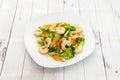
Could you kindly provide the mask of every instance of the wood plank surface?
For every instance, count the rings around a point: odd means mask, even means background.
[[[0,74],[1,74],[4,62],[6,54],[6,53],[9,43],[12,31],[13,25],[14,20],[16,11],[17,9],[17,2],[18,4],[17,0],[12,0],[11,2],[8,0],[4,0],[4,2],[0,1],[2,2],[2,7],[0,9]]]
[[[91,1],[85,0],[81,0],[80,3],[80,11],[81,15],[86,21],[87,22],[88,20],[88,24],[86,23],[92,30],[93,31],[96,42],[96,46],[95,50],[92,55],[91,55],[87,58],[84,60],[85,78],[85,80],[97,80],[95,79],[100,80],[106,80],[105,70],[104,67],[104,63],[103,59],[101,46],[100,41],[101,38],[99,32],[99,25],[97,21],[96,10],[94,4],[94,0],[89,0]]]
[[[32,1],[29,0],[29,3],[27,0],[27,2],[23,0],[20,0],[16,3],[18,3],[17,6],[15,14],[15,16],[12,27],[13,27],[11,34],[11,36],[9,44],[6,55],[5,61],[3,67],[3,69],[1,75],[1,80],[19,80],[21,77],[23,64],[25,52],[25,48],[23,40],[24,28],[26,24],[27,23],[28,23],[31,10],[31,7]],[[11,7],[13,5],[12,3]]]
[[[97,13],[98,15],[98,19],[100,27],[101,41],[103,53],[104,60],[105,64],[106,74],[107,74],[106,76],[108,80],[119,80],[120,78],[120,76],[115,72],[118,72],[119,69],[118,68],[117,70],[118,66],[120,66],[119,62],[120,60],[119,55],[120,51],[119,47],[120,49],[119,43],[120,45],[118,35],[119,33],[116,31],[120,29],[117,29],[114,21],[114,17],[113,15],[112,8],[110,0],[102,0],[100,1],[95,1]]]
[[[120,80],[120,57],[119,59],[120,53],[120,22],[120,0],[0,0],[0,80]],[[91,55],[85,59],[71,66],[60,68],[51,69],[42,67],[36,64],[29,55],[24,45],[23,37],[26,24],[28,24],[37,20],[39,20],[40,16],[51,13],[55,13],[58,12],[73,12],[77,15],[79,15],[86,20],[86,25],[88,25],[91,29],[95,37],[96,43],[96,48],[92,55]]]

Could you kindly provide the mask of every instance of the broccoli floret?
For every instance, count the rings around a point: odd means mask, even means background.
[[[69,25],[66,25],[64,26],[67,31],[68,29],[72,31],[76,30],[77,29],[73,26]]]
[[[51,32],[49,34],[50,38],[54,39],[53,38],[55,37],[55,33]]]
[[[56,45],[50,48],[50,52],[53,52],[57,50],[57,46]]]
[[[38,37],[37,39],[37,43],[42,46],[44,45],[44,38],[42,37]]]
[[[77,42],[78,44],[83,46],[85,42],[85,39],[83,38],[77,38]]]
[[[51,56],[56,54],[56,52],[50,52],[47,54]]]
[[[55,51],[57,50],[57,46],[52,46],[54,47],[51,47],[48,53],[48,55],[53,55],[57,53]]]
[[[49,33],[50,32],[48,28],[40,26],[39,28],[41,29],[43,33]]]
[[[67,60],[68,60],[74,57],[74,55],[73,51],[71,47],[70,47],[66,49],[64,53],[64,51],[59,55],[62,57]]]
[[[65,32],[64,37],[68,39],[69,37],[70,30],[69,29]]]

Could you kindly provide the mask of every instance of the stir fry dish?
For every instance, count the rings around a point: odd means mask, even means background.
[[[53,23],[40,26],[36,29],[35,28],[34,34],[36,37],[39,52],[44,55],[48,55],[52,57],[55,61],[63,62],[67,60],[69,60],[74,57],[77,53],[81,53],[82,50],[85,42],[85,38],[83,32],[83,28],[81,26],[77,26],[70,24],[66,22],[59,22],[57,23]]]

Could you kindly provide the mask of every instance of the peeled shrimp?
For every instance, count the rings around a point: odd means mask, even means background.
[[[79,37],[81,33],[77,31],[71,31],[70,34],[71,38],[75,39]]]
[[[65,22],[61,22],[59,25],[59,27],[62,27],[66,24],[68,23]]]
[[[81,33],[82,31],[83,33],[83,28],[78,26],[76,27],[76,31]]]
[[[49,48],[45,46],[43,46],[39,48],[39,51],[43,54],[47,54],[47,53],[49,50]]]
[[[62,41],[61,47],[63,47],[61,48],[65,50],[68,46],[72,45],[71,44],[70,41]]]
[[[77,46],[74,51],[76,53],[78,53],[82,51],[82,46]]]
[[[52,41],[51,42],[51,37],[50,39],[49,37],[45,39],[45,46],[48,47],[49,47]]]
[[[55,28],[56,24],[52,24],[54,25],[49,26],[49,30],[53,32],[55,32]]]
[[[34,31],[34,35],[38,37],[38,35],[39,37],[42,32],[39,28],[38,28]]]
[[[56,27],[56,32],[59,34],[63,34],[65,32],[65,28],[63,27]]]
[[[85,35],[81,34],[77,37],[82,38],[84,38],[84,36]]]

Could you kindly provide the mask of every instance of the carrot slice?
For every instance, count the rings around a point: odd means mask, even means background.
[[[51,57],[55,60],[57,61],[64,62],[64,61],[60,56],[56,55],[52,55]]]
[[[59,53],[61,46],[62,40],[58,40],[60,41],[57,43],[57,51],[55,52]]]
[[[76,40],[75,39],[71,39],[71,42],[73,45],[76,44]]]
[[[55,38],[54,37],[50,46],[51,47],[53,47],[57,42],[60,38],[61,37],[57,36]]]
[[[40,36],[43,37],[48,37],[49,35],[45,33],[41,33]]]

